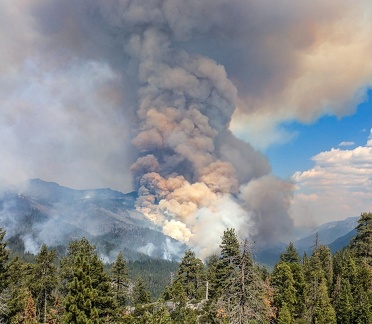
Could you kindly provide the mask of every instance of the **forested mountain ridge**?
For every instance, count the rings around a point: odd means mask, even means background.
[[[183,244],[163,234],[159,228],[135,208],[136,193],[125,194],[109,189],[76,190],[61,186],[55,183],[47,182],[38,179],[34,179],[20,185],[12,190],[7,190],[0,194],[0,227],[7,231],[7,239],[11,248],[23,252],[37,253],[40,247],[44,242],[49,247],[54,247],[63,253],[66,249],[70,240],[85,237],[95,244],[101,257],[108,261],[112,261],[119,251],[125,251],[128,259],[134,260],[143,259],[147,257],[171,259],[178,259],[185,249]]]
[[[6,323],[114,323],[144,324],[151,323],[185,324],[229,323],[268,324],[335,324],[372,323],[372,213],[362,213],[356,228],[357,235],[344,250],[333,255],[328,247],[316,241],[311,254],[300,255],[293,244],[289,243],[271,273],[253,260],[249,241],[240,242],[234,229],[226,229],[221,238],[218,255],[213,255],[204,263],[190,250],[186,250],[177,270],[169,279],[169,283],[155,302],[148,289],[152,281],[139,276],[135,279],[129,276],[129,265],[121,251],[114,262],[105,268],[94,247],[84,238],[70,242],[66,253],[57,263],[55,251],[43,245],[32,263],[9,257],[4,231],[0,230],[0,321]],[[168,274],[173,269],[169,263]],[[153,273],[158,265],[154,264]]]
[[[0,194],[0,227],[7,231],[7,238],[9,246],[16,251],[36,254],[43,243],[64,253],[70,240],[85,237],[97,246],[97,251],[105,261],[113,261],[119,250],[125,252],[126,258],[132,260],[142,260],[148,257],[179,260],[185,250],[186,246],[162,234],[161,229],[135,209],[136,192],[126,194],[106,188],[102,189],[76,190],[38,179],[32,179],[21,184],[15,188],[3,190]],[[318,233],[320,242],[331,247],[332,252],[336,252],[348,244],[355,232],[349,233],[341,241],[340,237],[356,226],[357,217],[352,217],[346,220],[324,224],[294,243],[299,252],[310,251],[315,238],[315,233]],[[253,256],[256,260],[271,267],[278,261],[280,253],[284,251],[286,243],[279,242],[276,246],[254,249]]]

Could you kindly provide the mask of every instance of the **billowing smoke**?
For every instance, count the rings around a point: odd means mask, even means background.
[[[237,89],[229,78],[224,67],[213,59],[182,47],[182,41],[189,39],[194,29],[202,34],[207,30],[219,27],[213,17],[199,16],[208,6],[190,2],[186,4],[172,1],[135,1],[131,2],[121,2],[115,6],[98,6],[100,18],[110,25],[120,19],[118,27],[126,35],[123,39],[123,52],[134,66],[134,77],[138,86],[137,90],[138,98],[136,113],[137,123],[132,143],[140,155],[131,168],[134,175],[134,185],[139,193],[137,208],[163,228],[164,233],[194,247],[202,258],[212,252],[211,247],[216,248],[224,229],[228,227],[235,227],[242,237],[259,237],[276,223],[280,223],[270,235],[271,239],[280,237],[291,225],[287,212],[290,186],[268,175],[270,168],[266,160],[248,144],[236,139],[228,129],[236,106]],[[253,179],[257,184],[258,190],[248,190]],[[198,17],[187,16],[196,11]],[[201,21],[195,19],[208,18]],[[104,20],[108,15],[110,20]]]
[[[132,187],[138,191],[137,209],[163,228],[164,233],[190,245],[203,257],[217,247],[224,229],[235,226],[241,238],[247,237],[262,243],[283,239],[293,226],[287,212],[291,199],[292,185],[271,175],[270,165],[264,155],[231,133],[232,123],[239,131],[247,125],[263,133],[263,142],[270,142],[266,137],[283,120],[311,121],[327,112],[341,116],[351,112],[354,103],[363,96],[363,86],[370,81],[370,36],[369,2],[364,0],[339,5],[337,1],[317,1],[298,4],[297,0],[281,2],[274,8],[269,1],[223,0],[30,0],[5,1],[8,12],[23,17],[23,12],[30,14],[15,29],[15,37],[27,45],[27,51],[16,50],[18,42],[9,42],[8,47],[15,54],[5,62],[21,61],[20,67],[34,76],[37,87],[49,89],[49,100],[35,99],[35,105],[54,108],[31,119],[36,126],[38,117],[46,116],[46,125],[53,116],[60,122],[47,129],[54,141],[44,143],[40,150],[50,152],[51,158],[57,153],[67,152],[60,158],[73,169],[76,160],[69,160],[70,156],[82,154],[82,161],[92,162],[92,156],[100,159],[101,165],[117,168],[118,161],[122,161],[124,172],[130,170],[133,176]],[[8,150],[14,152],[21,141],[31,142],[33,137],[23,133],[18,142],[12,137]],[[25,125],[4,105],[7,119],[18,125]],[[17,106],[18,111],[30,111],[26,94],[23,105]],[[358,54],[346,72],[344,62]],[[57,173],[53,163],[49,163],[48,175]],[[6,70],[12,64],[5,64],[1,68],[5,76],[12,73]],[[64,133],[75,125],[71,138]],[[106,179],[102,176],[102,182],[119,178],[112,175]],[[355,18],[362,17],[360,24],[354,26]],[[97,152],[109,157],[105,161]],[[15,77],[11,82],[22,82]]]

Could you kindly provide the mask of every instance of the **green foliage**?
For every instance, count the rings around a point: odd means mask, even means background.
[[[179,263],[174,261],[162,260],[143,260],[139,261],[129,261],[127,264],[129,272],[128,275],[129,280],[133,282],[137,279],[139,274],[144,280],[153,299],[157,299],[163,292],[165,288],[169,283],[171,273],[175,273],[178,269]]]
[[[278,320],[278,324],[292,324],[294,321],[293,316],[285,301],[284,303],[283,301],[282,306],[279,312]]]
[[[32,272],[30,278],[30,282],[29,286],[35,298],[36,304],[36,308],[40,318],[45,320],[47,315],[45,311],[50,307],[47,305],[53,303],[52,292],[57,286],[57,268],[55,264],[56,254],[53,250],[49,251],[46,245],[43,244],[38,255],[36,257],[36,263],[33,267]]]
[[[148,290],[145,285],[145,283],[142,277],[138,277],[133,288],[132,299],[132,304],[137,306],[149,303],[151,302],[151,296]]]
[[[292,273],[291,269],[288,263],[284,262],[280,262],[275,265],[272,275],[271,283],[274,289],[274,306],[280,310],[285,304],[287,311],[291,314],[293,314],[295,310],[295,306],[297,302],[296,297],[297,292],[294,286],[295,284]]]
[[[108,318],[112,317],[116,311],[117,306],[114,300],[109,277],[104,271],[103,262],[99,260],[94,247],[89,244],[88,240],[84,238],[77,241],[72,241],[69,246],[67,256],[61,262],[61,270],[64,286],[61,288],[67,290],[65,301],[66,313],[63,320],[69,321],[71,316],[75,320],[85,320],[85,315],[93,321],[97,318]]]
[[[3,241],[5,236],[6,232],[1,229],[3,228],[0,228],[0,294],[7,286],[8,282],[8,278],[7,263],[9,259],[9,252],[6,248],[7,244],[8,243]]]
[[[300,261],[300,259],[297,251],[292,242],[290,242],[286,249],[286,251],[280,255],[280,261],[290,263],[299,263]]]
[[[184,255],[180,263],[175,281],[175,284],[181,284],[186,294],[186,296],[189,300],[193,299],[200,300],[205,297],[205,275],[204,266],[201,260],[196,257],[194,252],[190,250],[187,250]]]
[[[128,278],[128,269],[124,257],[121,251],[118,255],[116,260],[112,268],[112,281],[114,288],[114,296],[119,306],[124,307],[129,297],[128,294],[129,281]]]
[[[354,316],[353,315],[354,310],[353,305],[354,303],[349,280],[345,278],[341,278],[340,275],[337,279],[337,283],[335,288],[334,295],[333,305],[336,312],[337,323],[344,324],[351,324]]]
[[[331,304],[327,289],[326,280],[323,278],[320,283],[318,289],[318,293],[317,293],[314,305],[314,311],[311,318],[313,324],[336,324],[336,314]]]
[[[372,270],[370,254],[372,247],[370,240],[370,213],[363,213],[358,226],[358,234],[349,247],[332,256],[328,247],[317,244],[310,258],[305,255],[301,264],[295,247],[290,243],[271,273],[255,264],[249,252],[247,241],[240,245],[234,229],[227,229],[221,239],[221,254],[210,257],[205,266],[192,250],[186,251],[180,263],[156,260],[150,260],[126,263],[121,252],[112,267],[106,266],[110,273],[109,277],[93,246],[84,238],[70,243],[66,256],[60,262],[60,267],[55,263],[56,253],[43,245],[37,256],[27,255],[27,259],[21,260],[8,252],[7,242],[3,242],[5,233],[0,228],[0,323],[85,323],[135,324],[160,323],[168,324],[175,323],[261,323],[297,324],[318,323],[359,324],[372,323]],[[162,297],[172,303],[151,302],[150,287],[153,294],[157,294],[170,278],[170,273],[176,272],[175,279],[164,290]],[[144,277],[138,278],[131,290],[134,274],[144,273]],[[135,310],[125,307],[130,301]],[[208,282],[208,300],[206,300],[206,282]]]
[[[357,257],[365,258],[370,265],[372,265],[372,212],[366,213],[366,212],[361,214],[361,216],[358,221],[357,234],[352,243],[352,247],[355,251]]]

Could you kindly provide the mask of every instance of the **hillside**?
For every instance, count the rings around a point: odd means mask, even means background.
[[[59,251],[63,252],[69,241],[85,237],[95,244],[101,257],[107,261],[112,261],[120,250],[124,252],[127,258],[133,260],[140,260],[148,257],[163,258],[171,260],[179,258],[185,248],[181,243],[163,234],[157,226],[150,221],[142,214],[135,210],[136,193],[125,194],[109,189],[75,190],[50,182],[46,182],[39,179],[33,179],[20,185],[15,189],[3,192],[0,198],[0,226],[7,231],[6,237],[12,249],[36,254],[43,242],[52,247],[56,247]]]

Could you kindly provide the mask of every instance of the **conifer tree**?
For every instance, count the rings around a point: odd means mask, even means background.
[[[297,251],[292,242],[290,242],[286,249],[286,251],[280,255],[280,261],[290,263],[299,263],[300,261],[300,259]]]
[[[292,324],[294,321],[293,316],[286,303],[287,302],[283,302],[282,305],[282,306],[279,312],[278,320],[278,324]]]
[[[66,291],[65,295],[69,295],[86,301],[88,310],[94,314],[97,310],[99,318],[112,318],[116,311],[117,305],[114,299],[109,276],[104,270],[102,261],[98,257],[95,251],[95,247],[91,246],[86,237],[79,240],[70,242],[67,255],[61,262],[61,271],[63,284],[62,288]],[[74,296],[80,289],[83,289],[82,297],[78,297]],[[88,302],[84,296],[86,290],[88,296],[95,297]],[[73,298],[69,300],[73,303]]]
[[[230,262],[224,264],[229,268],[223,273],[227,274],[223,281],[225,285],[223,291],[219,296],[215,309],[218,316],[219,312],[230,323],[248,323],[251,321],[266,322],[273,315],[270,302],[267,298],[268,293],[266,285],[263,281],[259,270],[254,266],[253,261],[250,255],[247,241],[245,241],[242,247],[242,252],[238,254],[235,258],[230,258]]]
[[[62,323],[69,323],[94,324],[99,323],[99,317],[98,310],[94,302],[98,294],[97,290],[92,287],[92,278],[89,276],[90,272],[90,266],[85,256],[81,255],[76,258],[76,267],[73,272],[73,279],[68,286],[69,292],[64,301],[65,308],[65,312],[62,319]]]
[[[354,313],[353,304],[354,304],[349,280],[338,276],[335,291],[336,292],[334,297],[333,304],[334,308],[336,312],[337,323],[342,324],[351,324],[353,319],[353,311]]]
[[[208,292],[207,290],[208,299],[214,299],[217,295],[218,286],[217,283],[217,270],[219,258],[215,255],[212,255],[207,261],[207,265],[206,274],[207,278],[205,279],[207,280]]]
[[[4,239],[6,232],[1,229],[3,228],[0,228],[0,294],[1,294],[8,284],[8,276],[7,265],[9,258],[9,252],[6,248],[7,244],[8,243],[4,241]]]
[[[306,284],[304,274],[303,266],[298,263],[290,263],[289,266],[290,266],[294,281],[294,287],[296,292],[295,294],[295,298],[296,302],[294,306],[294,311],[293,315],[295,319],[300,318],[302,318],[306,310]]]
[[[372,212],[366,213],[366,212],[361,214],[361,216],[358,221],[358,226],[356,227],[357,231],[357,235],[352,242],[352,248],[355,250],[357,257],[365,258],[370,265],[372,265]]]
[[[367,261],[364,257],[363,260],[358,263],[357,268],[357,274],[355,282],[352,288],[353,298],[354,302],[353,309],[354,312],[353,323],[372,323],[372,268],[367,262]]]
[[[204,266],[201,260],[195,256],[194,252],[190,250],[187,250],[184,255],[181,261],[178,269],[176,278],[175,283],[180,282],[184,289],[187,297],[189,300],[194,299],[201,300],[205,295],[205,277]]]
[[[234,229],[228,229],[223,233],[222,240],[220,246],[221,251],[219,260],[217,264],[216,271],[216,275],[217,297],[218,297],[225,292],[229,285],[230,278],[234,276],[237,269],[240,263],[240,245],[236,234]]]
[[[55,264],[56,255],[55,251],[49,251],[46,245],[43,244],[38,255],[36,257],[36,263],[34,267],[32,272],[30,286],[32,290],[36,300],[37,313],[40,314],[40,322],[46,323],[48,303],[52,301],[52,293],[53,289],[57,286],[57,268]]]
[[[274,288],[274,305],[279,311],[283,306],[285,304],[288,312],[293,316],[295,310],[296,300],[296,290],[294,286],[295,283],[293,277],[290,266],[285,262],[281,261],[275,265],[272,275],[271,283]]]
[[[151,296],[148,290],[145,285],[145,283],[142,277],[138,277],[133,288],[132,299],[132,304],[135,305],[139,305],[146,304],[151,302]]]
[[[334,309],[331,304],[330,299],[328,295],[328,291],[326,282],[325,278],[322,278],[320,283],[318,287],[318,292],[316,298],[314,307],[314,311],[311,318],[311,323],[320,324],[336,324],[336,314]]]
[[[128,287],[129,283],[128,276],[128,269],[124,258],[122,252],[119,252],[116,260],[112,268],[112,280],[114,287],[114,295],[117,302],[120,307],[125,306],[128,299]]]

